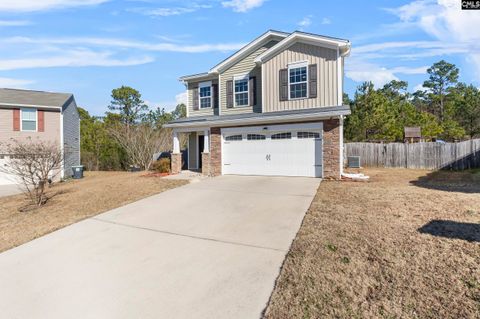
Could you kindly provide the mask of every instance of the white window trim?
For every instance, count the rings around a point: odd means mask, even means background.
[[[249,107],[250,105],[250,87],[249,74],[244,74],[240,75],[235,75],[233,79],[233,90],[234,108],[240,108]],[[247,104],[245,105],[237,105],[236,100],[236,95],[239,94],[243,94],[246,92],[238,92],[240,93],[235,92],[235,82],[238,80],[247,80],[247,92],[246,90],[247,96]]]
[[[37,109],[33,109],[35,111],[35,130],[24,130],[23,125],[23,111],[26,110],[31,111],[32,109],[32,108],[21,108],[20,111],[20,129],[21,131],[30,132],[38,132],[38,111]],[[26,120],[29,121],[33,121],[31,120]]]
[[[211,109],[213,106],[213,101],[212,96],[213,94],[212,81],[208,81],[204,82],[200,82],[198,88],[199,88],[198,91],[199,105],[199,110],[206,109]],[[201,97],[200,94],[200,89],[204,87],[210,87],[210,97]],[[207,99],[209,98],[210,100],[210,107],[201,107],[201,100],[203,99]]]
[[[297,100],[308,99],[309,95],[309,74],[308,61],[297,61],[299,62],[295,62],[288,64],[288,100]],[[306,81],[304,82],[300,82],[290,83],[290,70],[293,69],[300,68],[302,67],[306,67]],[[304,97],[295,98],[291,98],[291,84],[300,84],[302,83],[306,83],[306,96]]]

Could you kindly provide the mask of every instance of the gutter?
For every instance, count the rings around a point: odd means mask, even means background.
[[[319,120],[339,117],[351,114],[350,110],[346,110],[342,111],[335,111],[306,114],[278,115],[264,116],[252,117],[241,119],[230,119],[222,120],[221,117],[219,119],[187,122],[172,123],[164,125],[164,127],[169,128],[206,127],[204,126],[213,127],[236,126],[267,123],[277,123],[304,120]]]
[[[11,103],[4,103],[0,102],[0,107],[3,106],[15,108],[23,107],[27,107],[43,109],[48,109],[61,110],[62,108],[63,107],[55,106],[37,105],[26,104],[22,104],[16,103],[15,104]]]

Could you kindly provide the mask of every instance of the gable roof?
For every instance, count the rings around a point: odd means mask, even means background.
[[[263,45],[273,40],[282,40],[286,38],[289,34],[284,32],[273,30],[269,30],[246,45],[238,51],[215,66],[208,73],[216,73],[221,72],[229,67],[237,61],[240,60]]]
[[[210,76],[218,74],[227,69],[237,62],[267,43],[273,40],[280,41],[255,59],[255,63],[261,63],[269,59],[296,42],[302,42],[334,49],[339,49],[339,53],[343,56],[349,55],[351,43],[345,39],[338,38],[297,31],[290,33],[273,30],[269,30],[255,39],[227,58],[213,67],[207,72],[196,74],[183,76],[179,78],[180,81],[199,80],[205,79]]]
[[[349,54],[351,45],[349,40],[343,39],[320,35],[298,31],[295,31],[287,37],[277,44],[266,51],[255,59],[255,63],[262,63],[268,60],[292,45],[295,43],[300,42],[329,48],[337,50],[338,49],[341,56],[345,56]]]
[[[29,90],[17,89],[0,88],[0,105],[19,106],[34,106],[55,107],[62,108],[66,103],[73,95],[69,93],[56,93],[50,92]]]

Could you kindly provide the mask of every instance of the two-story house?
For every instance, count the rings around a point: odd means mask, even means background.
[[[71,166],[80,165],[80,121],[75,100],[73,94],[14,89],[0,89],[0,165],[6,165],[10,155],[6,153],[5,145],[11,143],[13,139],[20,141],[48,141],[58,145],[64,153],[64,160],[59,177],[72,176]],[[17,183],[15,176],[0,172],[0,185]]]
[[[206,72],[179,78],[186,85],[188,96],[187,117],[171,122],[166,126],[173,129],[172,171],[176,173],[182,170],[178,134],[188,133],[188,169],[201,169],[204,174],[213,176],[225,174],[329,177],[340,178],[343,166],[343,118],[350,113],[349,106],[342,106],[344,67],[344,58],[349,54],[351,46],[348,40],[301,32],[286,33],[270,30]]]

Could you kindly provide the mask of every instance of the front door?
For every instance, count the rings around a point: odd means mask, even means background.
[[[202,167],[202,153],[204,149],[204,136],[202,135],[200,136],[199,134],[198,139],[198,159],[199,164],[198,168],[201,169]]]

